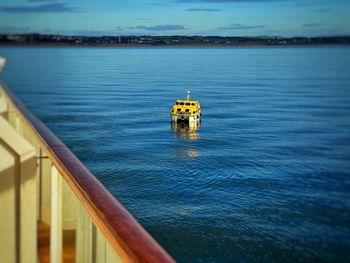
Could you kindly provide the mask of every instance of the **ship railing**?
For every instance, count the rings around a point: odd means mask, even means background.
[[[0,206],[2,210],[0,214],[0,262],[30,263],[45,262],[59,263],[64,262],[100,263],[121,262],[175,262],[170,256],[96,178],[68,148],[32,113],[23,104],[6,86],[3,82],[0,83]]]

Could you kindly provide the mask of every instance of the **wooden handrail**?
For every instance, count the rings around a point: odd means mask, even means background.
[[[150,235],[136,220],[112,195],[81,162],[34,114],[30,112],[20,100],[9,90],[4,82],[0,81],[3,90],[9,101],[18,111],[18,115],[29,129],[37,136],[38,143],[48,155],[52,162],[61,174],[74,193],[88,212],[96,226],[98,227],[110,245],[116,252],[121,259],[126,262],[162,262],[166,263],[175,261]]]

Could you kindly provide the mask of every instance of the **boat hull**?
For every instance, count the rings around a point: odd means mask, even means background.
[[[200,121],[200,116],[194,115],[172,115],[171,117],[172,121],[176,122],[180,121],[191,122],[196,122]]]

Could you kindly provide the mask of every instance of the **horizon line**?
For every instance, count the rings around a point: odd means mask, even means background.
[[[59,36],[82,37],[217,37],[228,38],[232,37],[253,38],[277,38],[275,37],[288,39],[295,38],[323,38],[346,37],[350,37],[350,34],[344,35],[325,35],[321,36],[321,35],[316,36],[304,35],[287,36],[273,35],[258,35],[254,36],[242,35],[228,35],[222,36],[224,35],[195,35],[197,34],[191,35],[148,35],[144,34],[136,35],[138,34],[132,35],[133,34],[127,35],[122,35],[118,34],[112,35],[90,35],[76,34],[44,33],[30,32],[32,33],[4,33],[0,32],[0,35],[14,36],[15,35],[32,35],[55,36]]]

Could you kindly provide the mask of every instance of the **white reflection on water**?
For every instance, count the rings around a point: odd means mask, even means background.
[[[199,138],[199,133],[197,132],[200,126],[200,122],[199,121],[197,122],[190,122],[192,123],[184,122],[171,122],[172,131],[173,131],[177,139],[184,140],[188,140],[193,142],[198,140]],[[199,156],[200,156],[200,152],[193,148],[193,145],[186,145],[186,143],[182,149],[176,154],[178,157],[195,158]]]
[[[186,153],[187,157],[189,157],[194,158],[199,156],[199,152],[193,149],[189,149],[185,151],[187,152]]]

